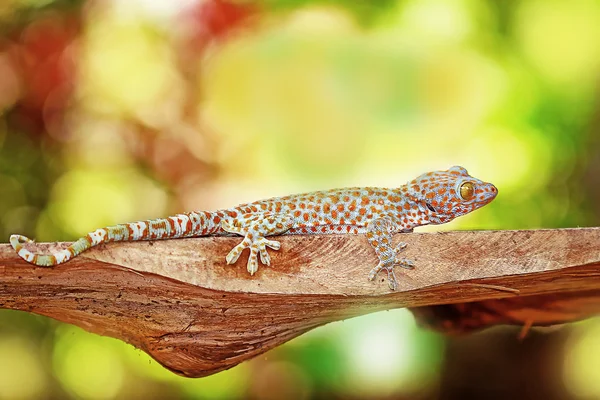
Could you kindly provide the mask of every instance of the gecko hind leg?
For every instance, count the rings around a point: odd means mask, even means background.
[[[388,277],[388,283],[391,290],[397,290],[398,285],[394,270],[394,267],[397,266],[408,269],[413,269],[414,265],[413,261],[398,256],[407,247],[407,243],[402,242],[394,247],[391,246],[392,240],[392,232],[396,231],[392,219],[388,217],[383,217],[370,222],[367,228],[367,239],[375,251],[379,259],[379,264],[369,272],[368,279],[373,281],[381,270],[386,270]]]
[[[243,241],[233,248],[226,257],[227,264],[234,264],[239,258],[244,249],[250,248],[250,255],[248,259],[247,270],[252,275],[257,271],[259,266],[258,257],[263,265],[270,265],[271,260],[266,248],[268,247],[275,250],[280,250],[280,242],[268,239],[264,237],[283,233],[289,229],[293,224],[293,218],[286,215],[270,213],[263,213],[261,214],[247,214],[233,220],[224,220],[221,224],[222,228],[226,231],[244,236]]]

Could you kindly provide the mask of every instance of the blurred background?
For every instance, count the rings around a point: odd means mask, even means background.
[[[286,0],[240,1],[226,0],[1,0],[0,5],[0,241],[6,242],[11,233],[22,233],[41,241],[72,240],[98,227],[199,209],[216,209],[271,196],[345,186],[397,186],[426,171],[463,165],[476,177],[495,183],[501,193],[493,203],[440,229],[507,229],[600,226],[600,1],[488,0],[406,0],[400,1]],[[518,328],[497,328],[466,337],[450,338],[418,328],[409,311],[391,310],[320,327],[252,361],[207,378],[189,379],[174,376],[134,347],[45,318],[21,312],[0,311],[0,399],[74,398],[93,399],[215,399],[404,398],[408,399],[493,398],[600,399],[600,320],[588,320],[548,333],[532,332],[522,341],[517,341]]]

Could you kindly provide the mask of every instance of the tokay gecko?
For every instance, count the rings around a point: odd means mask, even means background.
[[[364,234],[377,255],[380,262],[370,272],[368,276],[371,281],[382,270],[387,271],[390,290],[398,289],[393,266],[411,269],[414,265],[412,261],[398,257],[407,244],[392,245],[392,233],[411,232],[416,227],[431,224],[442,224],[482,207],[492,201],[498,193],[495,186],[470,176],[466,170],[458,165],[444,171],[428,172],[396,189],[367,187],[345,188],[272,198],[212,212],[196,211],[159,219],[122,224],[99,229],[81,238],[65,249],[48,254],[35,254],[22,245],[32,240],[20,235],[12,235],[9,240],[12,246],[24,260],[39,266],[54,266],[68,261],[82,252],[102,243],[124,241],[152,240],[233,234],[243,236],[243,240],[225,256],[227,264],[235,264],[244,249],[249,248],[250,252],[246,269],[253,275],[257,270],[260,262],[270,266],[270,258],[266,247],[279,251],[280,243],[266,237],[284,234]]]

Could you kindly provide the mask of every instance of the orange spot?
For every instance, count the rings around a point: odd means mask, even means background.
[[[351,227],[349,224],[346,228],[347,232],[350,232],[351,231]]]
[[[294,216],[296,217],[300,217],[302,213],[300,213],[302,212],[298,210],[294,212]]]
[[[343,200],[344,202],[348,202],[350,200],[349,196],[344,196]]]
[[[426,198],[430,199],[434,198],[435,194],[434,192],[430,192],[426,194]]]
[[[234,211],[230,210],[226,212],[229,216],[233,218],[237,217],[237,215],[238,215],[236,211]]]
[[[308,221],[309,219],[309,214],[307,213],[306,212],[303,216],[304,221]]]
[[[333,210],[331,213],[331,215],[333,219],[337,219],[338,215],[337,211]]]
[[[296,209],[296,204],[292,203],[288,205],[289,209],[292,210]]]
[[[344,206],[343,204],[339,204],[337,205],[337,209],[339,212],[343,212],[344,210]]]
[[[267,209],[267,205],[263,203],[263,204],[260,205],[260,206],[262,210],[266,210]]]
[[[359,210],[359,214],[364,216],[366,213],[366,209],[364,208],[360,208]]]
[[[361,199],[361,205],[363,205],[364,206],[369,204],[369,198],[367,196],[363,196]]]
[[[303,202],[299,204],[299,206],[301,209],[305,209],[306,207],[306,203]]]
[[[330,203],[325,203],[323,206],[323,210],[325,213],[329,213],[330,211]]]
[[[250,208],[251,211],[253,212],[257,212],[258,210],[256,206],[252,205]]]
[[[339,201],[339,196],[335,195],[331,195],[329,196],[333,204],[334,203],[338,203]]]

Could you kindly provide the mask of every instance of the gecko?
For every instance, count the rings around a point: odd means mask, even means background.
[[[367,240],[378,257],[379,262],[368,274],[368,280],[374,280],[381,270],[387,272],[389,288],[393,290],[399,288],[393,267],[414,268],[414,262],[400,256],[407,245],[404,241],[393,247],[392,234],[412,232],[416,227],[432,224],[442,224],[480,208],[489,203],[496,197],[498,190],[494,185],[470,176],[464,167],[454,166],[445,171],[428,172],[397,188],[357,187],[322,191],[271,198],[213,212],[195,211],[163,218],[116,225],[98,229],[82,237],[66,248],[49,254],[35,253],[25,248],[24,244],[33,240],[21,235],[11,235],[10,243],[22,259],[37,266],[52,267],[68,261],[86,250],[103,243],[125,241],[153,240],[211,236],[240,235],[244,239],[225,256],[226,264],[234,264],[246,248],[250,249],[246,269],[252,276],[257,272],[260,263],[269,266],[271,261],[267,249],[280,250],[280,243],[267,237],[285,234],[365,234]]]

